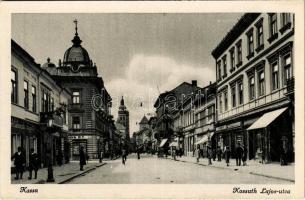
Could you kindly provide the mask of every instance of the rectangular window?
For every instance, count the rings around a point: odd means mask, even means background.
[[[17,103],[17,83],[18,85],[17,76],[17,72],[13,70],[11,70],[11,102],[16,103]]]
[[[230,51],[231,65],[231,70],[234,70],[235,66],[235,48],[232,48]]]
[[[237,65],[240,66],[242,62],[242,48],[241,41],[236,44],[237,50]]]
[[[283,60],[284,74],[284,85],[287,85],[287,80],[291,78],[292,76],[291,58],[291,54],[286,54],[288,55],[284,56]]]
[[[238,82],[238,89],[239,101],[239,105],[243,104],[243,85],[241,81],[239,84]]]
[[[224,99],[225,107],[225,111],[229,110],[228,109],[228,93],[227,92],[228,91],[224,92]]]
[[[42,112],[48,112],[48,105],[47,98],[47,94],[44,90],[42,93],[43,94],[42,99]]]
[[[278,29],[277,31],[277,17],[276,13],[272,13],[269,15],[270,25],[270,37],[274,37],[277,33]]]
[[[208,118],[209,124],[211,122],[213,113],[213,108],[211,105],[208,109]]]
[[[223,65],[223,77],[226,77],[227,75],[227,58],[225,55],[222,59]]]
[[[34,112],[38,111],[36,109],[37,104],[36,101],[36,87],[34,86],[32,86],[32,111]]]
[[[80,103],[80,92],[78,91],[74,91],[73,94],[73,104],[77,104]]]
[[[218,79],[221,80],[221,61],[219,61],[217,62],[218,74]]]
[[[74,116],[72,119],[72,128],[76,130],[79,130],[80,128],[80,117],[78,116]]]
[[[253,31],[251,31],[247,33],[248,39],[248,59],[253,56],[254,52],[254,48],[253,35]]]
[[[222,100],[222,95],[220,93],[219,98],[219,112],[222,113],[222,103],[223,105]]]
[[[249,77],[249,87],[250,85],[249,90],[249,99],[252,100],[255,98],[255,83],[254,76],[250,76],[252,77]]]
[[[29,95],[28,86],[28,82],[26,81],[24,81],[24,96],[25,94],[24,99],[24,106],[27,110],[29,107]]]
[[[281,20],[282,24],[281,22],[282,27],[286,26],[287,25],[291,22],[290,15],[290,13],[282,13],[281,16]]]
[[[51,97],[50,102],[51,107],[51,111],[54,111],[54,101],[53,97]]]
[[[260,71],[259,73],[258,71],[259,85],[259,96],[261,96],[265,94],[265,76],[264,71]]]
[[[278,75],[279,77],[278,70],[278,63],[277,61],[271,64],[272,74],[272,89],[275,90],[279,88],[279,80]]]
[[[263,49],[264,44],[263,29],[263,24],[261,20],[256,26],[257,32],[257,48],[256,50],[257,52],[261,50],[262,49]]]
[[[235,86],[233,86],[231,87],[232,99],[232,107],[236,107],[236,90]]]

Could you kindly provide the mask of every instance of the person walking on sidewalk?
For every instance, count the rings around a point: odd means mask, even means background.
[[[248,154],[246,146],[244,146],[243,149],[243,154],[242,158],[243,166],[246,166],[247,165],[246,160],[247,162],[247,154]]]
[[[32,178],[32,171],[34,171],[34,178],[37,179],[37,174],[39,167],[39,159],[37,153],[35,153],[33,148],[30,149],[29,162],[29,175],[28,179],[31,180]]]
[[[213,154],[212,147],[209,145],[207,146],[207,150],[208,162],[209,160],[208,164],[211,165],[212,165]]]
[[[172,151],[173,150],[172,154],[175,161],[176,159],[176,147],[173,147]]]
[[[201,146],[197,145],[197,150],[196,148],[195,154],[197,162],[198,164],[200,157],[200,147]]]
[[[241,166],[241,161],[243,154],[244,151],[243,148],[242,148],[240,143],[238,143],[236,148],[235,151],[236,162],[236,166]]]
[[[14,159],[14,162],[16,174],[15,180],[22,179],[24,168],[26,166],[24,166],[26,162],[26,159],[24,153],[23,154],[22,149],[20,146],[17,148],[17,152],[12,156],[12,159]]]
[[[217,152],[217,161],[220,162],[221,162],[222,152],[221,148],[218,146],[217,149],[216,154]]]
[[[123,148],[122,151],[122,163],[125,165],[127,158],[127,152],[125,148]]]
[[[229,166],[230,158],[230,154],[231,154],[229,146],[226,146],[225,149],[224,153],[225,159],[227,166]]]
[[[140,148],[137,148],[137,158],[140,159]]]
[[[84,165],[86,165],[86,156],[84,151],[84,147],[82,146],[81,145],[79,153],[80,159],[80,171],[81,171],[85,170],[83,168]]]

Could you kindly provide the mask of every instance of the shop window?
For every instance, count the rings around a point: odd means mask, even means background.
[[[17,105],[17,88],[18,84],[17,73],[15,70],[11,70],[11,101],[12,103],[16,103]]]

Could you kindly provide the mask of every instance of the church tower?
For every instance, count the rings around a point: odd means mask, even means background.
[[[123,95],[120,102],[119,110],[118,111],[118,115],[117,122],[121,124],[125,127],[126,127],[125,134],[126,132],[126,141],[130,142],[129,129],[129,112],[126,107],[125,105]]]

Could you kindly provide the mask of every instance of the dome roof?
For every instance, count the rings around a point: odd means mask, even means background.
[[[71,64],[73,65],[78,64],[91,65],[91,63],[89,55],[86,49],[81,46],[81,44],[82,40],[79,37],[77,31],[72,41],[73,44],[72,47],[68,48],[65,53],[64,55],[63,62],[64,65]]]

